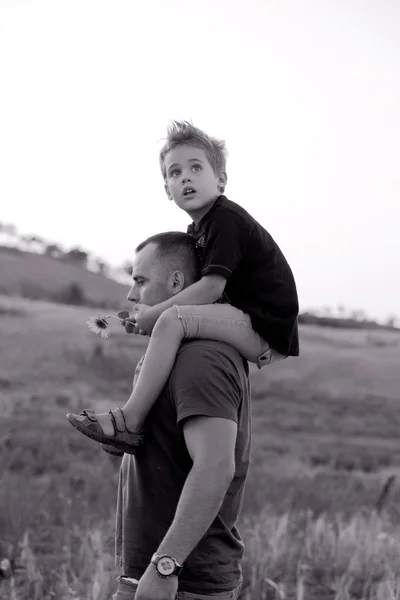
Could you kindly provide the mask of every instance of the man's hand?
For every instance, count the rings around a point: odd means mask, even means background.
[[[178,588],[178,576],[173,576],[166,578],[161,578],[156,572],[154,565],[149,564],[146,570],[140,579],[135,595],[135,600],[175,600]]]
[[[143,335],[147,335],[146,331],[140,328],[137,324],[134,318],[129,316],[129,311],[122,311],[118,313],[118,317],[121,319],[121,324],[125,329],[127,334],[133,333]]]
[[[147,332],[148,335],[150,335],[158,318],[158,311],[155,310],[154,307],[143,304],[135,304],[135,318],[137,326],[141,329]]]

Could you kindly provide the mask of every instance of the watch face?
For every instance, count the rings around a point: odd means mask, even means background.
[[[175,562],[169,557],[164,556],[166,557],[161,557],[157,564],[157,568],[160,574],[167,576],[172,574],[174,572],[175,568]]]

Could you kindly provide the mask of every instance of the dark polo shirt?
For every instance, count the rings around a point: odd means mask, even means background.
[[[193,464],[186,446],[182,426],[185,419],[198,415],[231,419],[237,423],[238,429],[235,451],[236,471],[221,507],[211,526],[187,559],[179,579],[179,590],[206,595],[234,589],[242,580],[241,561],[244,551],[243,540],[236,526],[243,499],[250,458],[251,436],[250,395],[247,364],[235,349],[223,343],[209,340],[195,340],[181,345],[172,373],[162,393],[151,410],[146,421],[147,433],[144,447],[139,458],[125,453],[121,464],[118,491],[116,531],[116,559],[124,575],[139,579],[148,566],[152,555],[158,548],[173,520],[182,489]]]
[[[299,308],[296,286],[292,271],[282,252],[272,237],[245,209],[221,195],[197,226],[193,223],[188,228],[188,233],[195,238],[199,256],[202,263],[202,275],[219,274],[227,279],[223,299],[249,315],[254,330],[276,350],[286,356],[299,356],[298,315]]]

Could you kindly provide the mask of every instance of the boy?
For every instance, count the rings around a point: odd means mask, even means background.
[[[142,367],[131,396],[123,408],[97,415],[92,411],[85,410],[79,415],[68,414],[67,417],[73,426],[92,439],[135,455],[143,440],[145,418],[164,386],[172,369],[178,349],[183,339],[203,338],[225,342],[233,346],[248,360],[256,364],[259,368],[290,356],[299,356],[298,325],[298,298],[293,274],[279,247],[268,232],[243,208],[226,198],[224,193],[227,180],[226,169],[225,144],[211,137],[187,122],[174,122],[168,131],[167,140],[160,153],[160,165],[168,198],[189,215],[193,221],[187,231],[195,238],[202,269],[202,278],[177,294],[171,299],[154,306],[135,304],[135,324],[151,337]]]

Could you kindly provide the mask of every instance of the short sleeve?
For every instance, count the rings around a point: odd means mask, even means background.
[[[219,274],[228,279],[241,261],[245,253],[252,230],[252,224],[248,222],[240,216],[229,210],[223,209],[215,211],[208,229],[206,242],[203,253],[202,262],[202,275],[215,274]]]
[[[182,349],[178,355],[170,378],[169,391],[175,404],[178,424],[188,417],[204,415],[202,416],[226,418],[238,422],[238,411],[243,393],[240,376],[237,365],[230,359],[228,354],[217,349],[222,345],[208,342],[204,343],[200,342]],[[241,358],[237,352],[237,363],[241,365]]]

